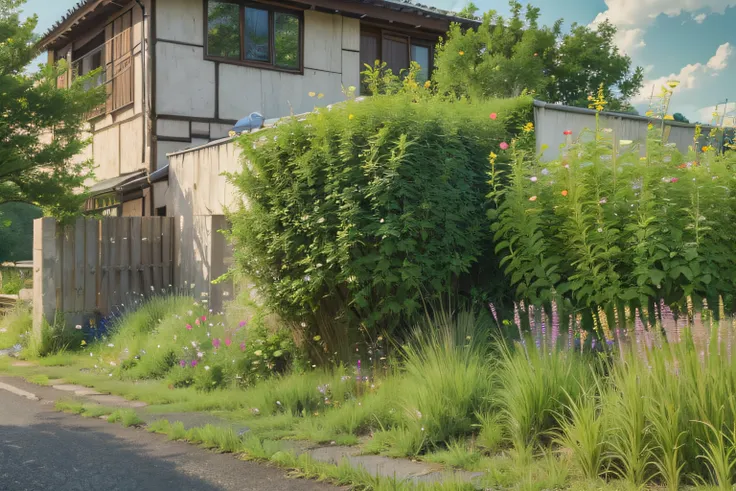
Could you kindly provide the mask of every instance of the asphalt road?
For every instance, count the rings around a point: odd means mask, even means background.
[[[92,419],[55,412],[51,400],[34,401],[0,389],[0,491],[88,491],[132,490],[199,491],[232,490],[247,491],[329,491],[337,488],[312,481],[287,478],[282,470],[265,465],[241,461],[230,455],[216,454],[182,442],[170,442],[164,437],[133,428],[126,428],[97,419]]]

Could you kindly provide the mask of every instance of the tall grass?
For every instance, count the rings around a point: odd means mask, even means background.
[[[7,349],[19,344],[25,344],[32,329],[32,316],[30,310],[21,308],[17,308],[12,311],[5,314],[0,317],[0,349]]]

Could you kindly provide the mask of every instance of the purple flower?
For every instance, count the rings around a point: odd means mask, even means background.
[[[243,320],[239,322],[239,327],[241,328],[246,326],[247,324],[247,322]]]
[[[493,317],[497,324],[499,324],[497,313],[494,305],[492,304],[494,303],[489,303],[489,306],[492,313]]]
[[[245,341],[244,341],[240,343],[240,349],[243,353],[246,349],[246,345]]]
[[[225,344],[227,347],[231,346],[232,342],[233,341],[229,338],[226,338],[225,340]]]
[[[219,348],[221,343],[219,338],[215,338],[212,340],[212,344],[215,349],[217,349]]]
[[[191,367],[196,367],[198,365],[198,361],[195,359],[190,362]]]
[[[519,309],[519,305],[515,303],[514,304],[514,321],[516,325],[520,330],[521,328],[521,321]]]
[[[180,360],[180,363],[179,363],[182,368],[186,367],[187,363],[185,360]]]
[[[557,340],[559,336],[559,330],[560,324],[556,301],[552,299],[551,305],[552,303],[552,346],[556,345]]]

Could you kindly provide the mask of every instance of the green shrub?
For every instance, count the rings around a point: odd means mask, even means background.
[[[272,129],[241,138],[244,160],[242,173],[230,177],[249,204],[230,214],[236,262],[242,273],[252,278],[267,305],[288,321],[327,331],[331,322],[355,336],[359,325],[368,326],[372,331],[414,325],[422,313],[422,301],[449,290],[464,280],[479,260],[488,256],[490,225],[486,216],[488,153],[519,129],[506,121],[530,120],[531,98],[493,101],[483,104],[450,103],[434,99],[413,103],[411,95],[403,94],[350,102],[306,116],[304,121],[287,121]],[[494,121],[488,117],[493,111],[505,116]]]

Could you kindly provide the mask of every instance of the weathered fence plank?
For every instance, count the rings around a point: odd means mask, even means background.
[[[118,244],[118,261],[120,273],[117,298],[118,304],[128,304],[131,298],[130,291],[130,282],[131,270],[129,241],[130,229],[130,218],[127,217],[117,218],[118,224],[117,230]]]
[[[153,281],[151,264],[152,260],[152,249],[153,245],[152,238],[152,223],[150,217],[143,217],[142,222],[141,255],[143,274],[143,283],[142,287],[144,295],[150,295],[153,285]]]
[[[97,277],[97,286],[98,295],[97,308],[102,312],[109,312],[110,298],[110,294],[109,287],[110,283],[109,278],[111,272],[109,268],[110,264],[110,227],[111,223],[109,219],[105,218],[101,220],[101,228],[99,244],[100,250],[100,261],[99,265],[100,273]]]
[[[163,273],[162,268],[162,238],[161,221],[155,219],[152,221],[152,225],[153,245],[152,243],[153,253],[152,261],[153,283],[156,294],[160,294],[163,286],[163,282],[162,277]]]
[[[86,272],[84,284],[84,312],[89,313],[94,312],[97,307],[97,276],[99,273],[99,253],[100,225],[98,220],[88,219],[85,222],[85,256]]]
[[[131,281],[130,286],[134,300],[137,300],[139,296],[143,293],[142,288],[141,250],[141,228],[142,226],[141,217],[132,217],[130,223],[130,239],[129,243],[130,249],[131,275]]]

